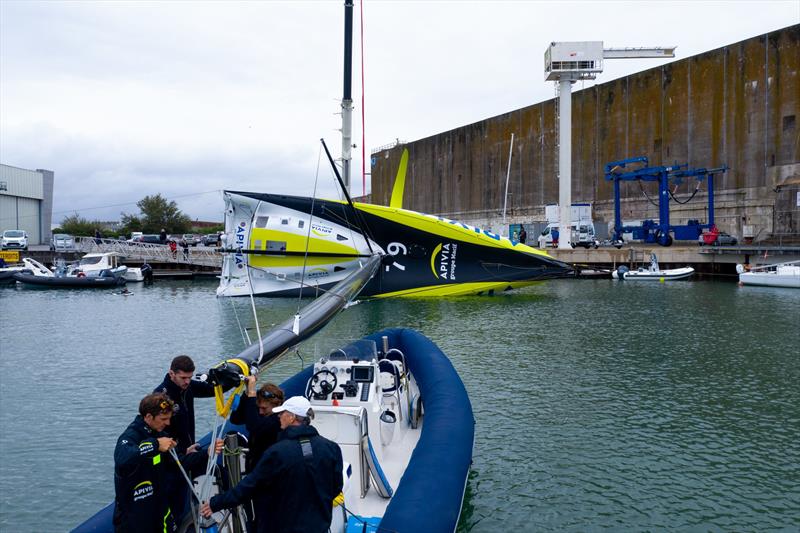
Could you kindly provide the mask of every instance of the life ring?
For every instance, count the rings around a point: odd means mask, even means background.
[[[81,271],[77,273],[77,277],[79,278],[83,278],[87,276],[86,275],[84,272]]]

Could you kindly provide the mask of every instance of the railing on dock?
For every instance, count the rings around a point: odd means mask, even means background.
[[[130,243],[126,241],[111,239],[103,239],[88,237],[75,237],[77,251],[85,253],[95,253],[118,252],[129,260],[147,262],[153,262],[221,267],[222,261],[222,255],[216,248],[202,247],[194,247],[184,248],[180,246],[173,252],[168,245],[143,243]]]

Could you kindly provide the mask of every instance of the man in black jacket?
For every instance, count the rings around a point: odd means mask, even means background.
[[[214,397],[214,386],[210,383],[193,380],[195,366],[192,359],[186,355],[178,355],[172,361],[169,370],[161,384],[154,389],[155,393],[164,393],[175,403],[174,412],[171,423],[166,430],[167,435],[176,441],[175,449],[179,455],[186,454],[193,456],[200,446],[195,443],[194,397]],[[177,487],[170,495],[170,504],[177,521],[181,520],[188,510],[188,499],[189,493],[188,486],[181,485],[182,475],[178,472],[172,472],[169,482]]]
[[[186,355],[179,355],[172,360],[169,371],[165,376],[163,382],[154,389],[153,393],[165,393],[175,404],[174,414],[170,425],[167,430],[167,434],[177,441],[176,451],[180,454],[191,453],[197,450],[195,440],[194,397],[214,397],[214,388],[212,384],[192,379],[195,367],[191,358]]]
[[[142,399],[139,406],[139,414],[118,439],[114,453],[115,504],[113,522],[116,533],[174,532],[177,528],[175,518],[169,504],[169,494],[177,488],[170,485],[174,477],[171,471],[177,470],[177,465],[167,452],[176,446],[176,442],[164,433],[164,429],[169,426],[175,404],[164,394],[149,394]],[[205,468],[206,459],[205,454],[195,453],[180,459],[188,470]],[[221,440],[216,446],[221,449]]]
[[[273,409],[279,416],[282,429],[278,441],[265,452],[254,471],[246,476],[236,487],[201,504],[201,513],[208,518],[215,511],[233,507],[252,497],[255,503],[257,529],[258,533],[323,533],[328,531],[332,516],[333,499],[341,493],[343,485],[343,462],[340,448],[337,444],[319,435],[316,429],[309,425],[313,413],[307,398],[296,396],[288,399],[282,406]]]

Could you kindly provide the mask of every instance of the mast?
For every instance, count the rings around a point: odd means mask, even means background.
[[[352,117],[353,103],[351,94],[352,76],[352,44],[353,22],[353,0],[345,0],[344,63],[343,97],[341,102],[342,114],[342,173],[344,184],[349,192],[350,186],[350,168],[352,157]]]

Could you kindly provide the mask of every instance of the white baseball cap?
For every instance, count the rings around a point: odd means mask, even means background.
[[[293,396],[288,399],[280,406],[273,408],[273,413],[279,413],[285,411],[287,411],[297,416],[303,417],[307,417],[311,406],[309,400],[302,396]]]

